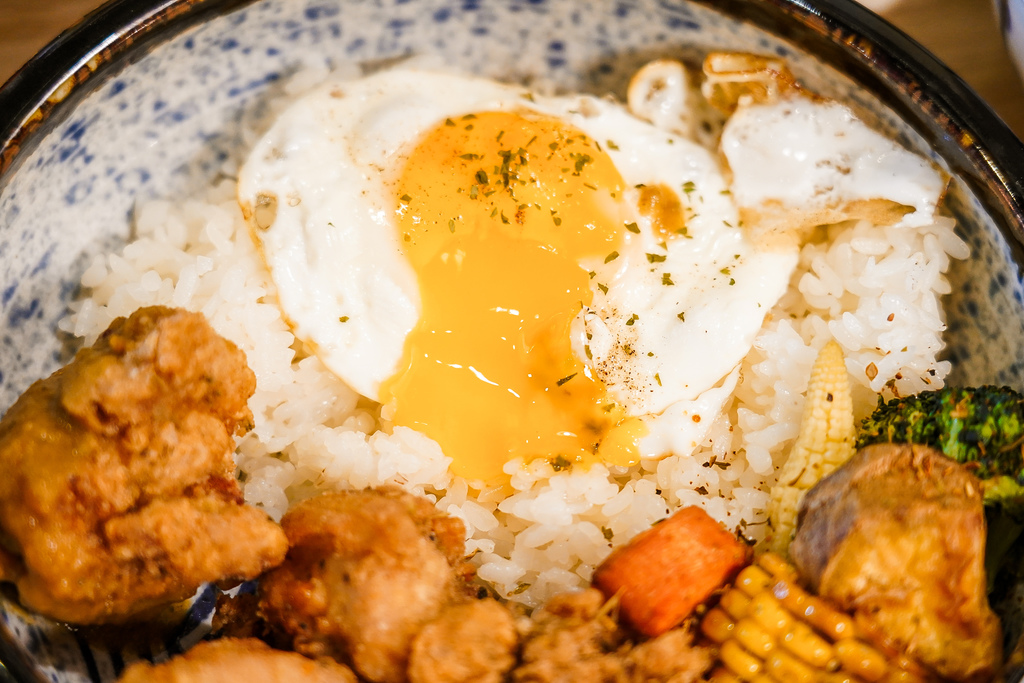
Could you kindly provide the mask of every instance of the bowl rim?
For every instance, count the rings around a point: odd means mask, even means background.
[[[53,39],[12,75],[0,88],[0,193],[21,158],[30,153],[52,128],[74,110],[75,105],[123,68],[187,29],[209,17],[227,13],[259,0],[109,0]]]
[[[698,3],[746,20],[803,48],[833,68],[840,68],[856,83],[868,89],[920,134],[976,195],[1002,232],[1018,264],[1024,264],[1024,143],[994,111],[962,78],[914,39],[872,11],[852,0],[693,0]]]
[[[873,92],[900,117],[907,121],[967,184],[997,221],[1020,262],[1024,261],[1024,144],[969,85],[924,47],[878,15],[853,0],[691,0],[696,3],[757,26],[799,46]],[[74,109],[74,105],[129,63],[206,18],[236,10],[259,0],[110,0],[51,41],[0,87],[0,194],[19,164],[48,132]]]
[[[804,49],[876,95],[930,144],[976,195],[1002,231],[1020,264],[1024,264],[1024,144],[981,98],[963,80],[924,47],[873,12],[851,0],[691,0],[695,3],[757,26]],[[74,110],[74,106],[126,66],[199,22],[254,4],[260,0],[110,0],[54,39],[0,86],[0,197],[16,170],[46,136]],[[46,679],[4,623],[0,620],[0,662],[17,680],[35,683]]]

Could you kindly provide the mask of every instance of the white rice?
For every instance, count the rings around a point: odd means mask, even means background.
[[[809,373],[818,350],[832,337],[842,345],[854,383],[858,417],[874,408],[876,393],[888,387],[901,395],[942,386],[950,364],[937,360],[944,323],[939,297],[950,290],[944,275],[952,258],[966,258],[967,246],[953,233],[953,220],[938,217],[933,225],[917,229],[877,227],[864,222],[830,227],[804,248],[789,292],[771,313],[741,369],[741,380],[728,411],[717,419],[705,443],[692,456],[668,458],[627,469],[601,466],[556,472],[546,461],[508,463],[509,485],[480,491],[447,471],[449,460],[434,441],[408,428],[380,429],[379,407],[368,404],[303,350],[282,318],[266,268],[254,248],[235,200],[235,182],[225,179],[200,196],[178,201],[152,201],[137,208],[136,239],[117,254],[98,256],[81,277],[89,296],[78,301],[60,327],[90,343],[115,319],[146,305],[179,306],[204,313],[216,330],[243,348],[258,381],[251,403],[256,427],[240,441],[236,460],[246,499],[279,519],[290,503],[318,492],[392,483],[435,500],[438,508],[463,520],[480,577],[508,598],[535,607],[554,593],[583,585],[610,550],[681,506],[694,505],[755,541],[763,537],[769,487],[797,432]]]

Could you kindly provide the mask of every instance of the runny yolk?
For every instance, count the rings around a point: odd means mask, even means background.
[[[555,468],[597,461],[628,465],[638,460],[637,441],[645,431],[639,419],[628,417],[570,348],[570,321],[592,300],[590,276],[579,264],[585,257],[614,258],[621,244],[624,222],[620,207],[624,182],[608,155],[581,131],[551,118],[506,112],[488,112],[449,119],[428,133],[409,157],[398,181],[395,197],[402,246],[418,277],[422,307],[420,322],[407,338],[402,369],[382,387],[382,400],[391,406],[393,423],[414,428],[432,437],[453,460],[454,474],[490,482],[501,477],[504,464],[515,457],[548,459]]]

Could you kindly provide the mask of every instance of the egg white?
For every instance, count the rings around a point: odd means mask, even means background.
[[[757,207],[774,204],[789,213],[823,211],[865,200],[883,200],[912,209],[899,221],[899,225],[914,227],[931,223],[949,178],[932,163],[871,128],[857,117],[851,109],[841,103],[796,96],[774,102],[742,105],[729,119],[722,133],[721,151],[732,171],[732,189],[736,202],[743,207]]]
[[[578,316],[574,329],[574,346],[579,357],[588,357],[595,372],[631,415],[644,416],[650,435],[640,444],[642,457],[692,452],[701,442],[735,387],[734,369],[747,354],[768,313],[786,290],[798,257],[797,244],[755,244],[739,223],[738,212],[715,156],[702,147],[637,119],[616,104],[598,99],[580,113],[568,113],[569,121],[597,140],[613,140],[615,148],[607,150],[629,186],[661,184],[677,193],[686,217],[686,235],[660,236],[646,217],[637,214],[638,233],[627,235],[627,246],[616,260],[591,264],[596,274],[592,281],[608,288],[594,287],[594,302]],[[635,195],[625,199],[635,205]]]
[[[326,367],[364,396],[378,401],[380,384],[396,372],[402,357],[404,341],[420,316],[420,299],[414,272],[402,253],[390,213],[393,178],[419,137],[447,117],[482,110],[516,107],[525,91],[484,80],[390,69],[362,79],[324,84],[300,98],[280,114],[245,162],[239,177],[239,202],[248,214],[265,195],[277,198],[276,217],[269,229],[253,228],[253,235],[265,259],[278,290],[279,302],[297,337],[311,345]]]
[[[630,188],[623,199],[632,207],[639,232],[628,232],[618,258],[599,257],[580,265],[592,273],[593,299],[573,323],[573,349],[632,415],[647,416],[649,435],[641,445],[642,456],[689,452],[698,445],[733,390],[738,363],[747,354],[765,316],[785,290],[797,258],[796,247],[765,249],[753,245],[738,224],[737,211],[714,156],[702,147],[635,118],[621,105],[588,96],[544,97],[492,81],[410,69],[391,69],[354,81],[328,83],[303,96],[282,113],[254,149],[239,175],[239,201],[248,216],[269,198],[276,200],[276,215],[250,223],[277,288],[280,304],[297,337],[310,344],[325,365],[362,395],[378,401],[381,384],[399,369],[404,342],[421,314],[416,276],[401,252],[397,228],[393,224],[394,181],[420,137],[445,119],[482,111],[531,111],[556,117],[582,130],[604,147]],[[686,235],[661,236],[635,206],[639,185],[662,185],[676,193],[686,214]]]

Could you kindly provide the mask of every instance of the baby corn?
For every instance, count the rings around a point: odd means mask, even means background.
[[[805,491],[852,456],[856,437],[850,384],[843,354],[839,345],[834,340],[828,342],[820,351],[812,368],[799,434],[780,473],[778,483],[772,488],[769,515],[772,530],[769,540],[769,549],[784,556],[788,555],[788,548],[795,532],[798,507]]]
[[[902,668],[900,658],[892,661],[867,642],[859,638],[852,618],[820,598],[807,593],[796,581],[795,570],[776,554],[767,553],[739,574],[733,586],[722,595],[718,604],[707,612],[701,621],[700,632],[719,647],[719,661],[709,680],[720,683],[735,681],[777,681],[781,683],[828,681],[855,683],[927,680],[910,665]]]

